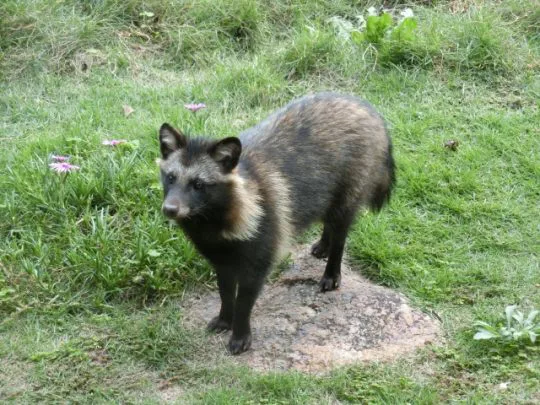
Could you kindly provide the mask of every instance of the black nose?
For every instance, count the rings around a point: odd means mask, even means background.
[[[162,208],[162,212],[168,217],[173,218],[177,216],[178,208],[178,206],[173,204],[164,204]]]

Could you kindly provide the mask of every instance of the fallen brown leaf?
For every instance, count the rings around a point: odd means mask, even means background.
[[[455,140],[449,140],[444,142],[444,147],[445,147],[454,151],[457,150],[458,145],[459,147],[459,142]]]

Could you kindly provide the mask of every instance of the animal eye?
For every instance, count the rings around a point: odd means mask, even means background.
[[[204,183],[199,179],[198,179],[193,182],[193,187],[195,190],[199,190],[203,189],[204,185]]]
[[[172,184],[175,183],[176,179],[176,178],[173,174],[169,174],[166,176],[166,180],[168,184]]]

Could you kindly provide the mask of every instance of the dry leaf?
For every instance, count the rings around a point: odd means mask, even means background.
[[[506,390],[508,389],[508,385],[511,383],[508,382],[504,382],[499,384],[499,389],[502,390]]]
[[[444,143],[444,147],[445,147],[454,151],[457,150],[458,145],[459,147],[459,142],[455,140],[449,140]]]
[[[123,105],[123,109],[124,115],[126,118],[135,111],[131,106],[127,105]]]
[[[116,34],[121,38],[129,38],[131,36],[131,32],[127,31],[120,31]]]

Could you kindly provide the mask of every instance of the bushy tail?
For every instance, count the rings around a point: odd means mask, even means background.
[[[395,171],[396,169],[392,151],[393,147],[389,138],[389,142],[385,164],[385,169],[387,173],[387,181],[382,183],[377,186],[372,196],[370,205],[372,210],[376,212],[380,211],[384,205],[390,201],[392,190],[395,184],[396,180],[396,176]]]

